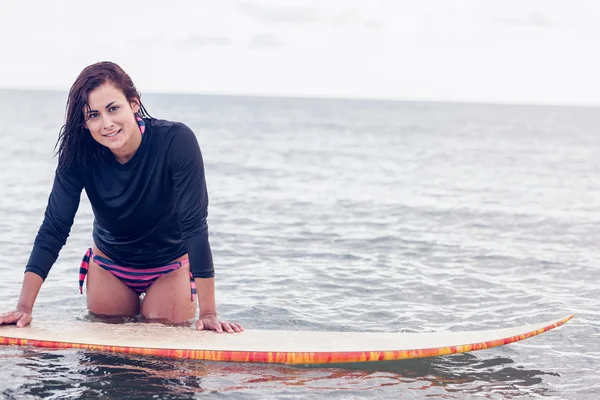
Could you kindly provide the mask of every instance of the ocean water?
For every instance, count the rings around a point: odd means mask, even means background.
[[[0,399],[143,398],[183,399],[207,396],[241,399],[288,398],[493,398],[597,399],[600,394],[600,110],[587,108],[203,96],[145,95],[143,99],[152,116],[186,122],[196,133],[203,152],[210,198],[209,221],[217,278],[218,313],[249,328],[414,332],[490,329],[544,321],[574,313],[577,317],[561,328],[513,345],[466,354],[400,362],[325,368],[171,360],[72,350],[0,347]],[[64,116],[65,93],[14,91],[0,91],[0,309],[7,312],[16,305],[25,264],[44,211],[56,164],[52,151]],[[91,241],[92,213],[85,194],[68,242],[38,297],[33,317],[63,322],[88,318],[84,298],[77,290],[79,261]]]

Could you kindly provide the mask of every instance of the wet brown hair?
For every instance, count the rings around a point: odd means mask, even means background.
[[[95,161],[101,161],[109,150],[95,141],[88,130],[84,125],[86,121],[84,114],[84,109],[89,108],[88,99],[89,93],[105,83],[109,83],[121,90],[129,102],[139,103],[140,108],[137,113],[138,117],[146,118],[150,117],[140,99],[140,95],[128,74],[116,63],[104,61],[87,66],[79,75],[70,89],[66,106],[66,120],[60,131],[57,143],[58,165],[57,172],[65,171],[75,164],[79,166],[84,167]]]

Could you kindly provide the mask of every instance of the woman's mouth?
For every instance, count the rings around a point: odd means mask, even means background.
[[[122,130],[118,130],[118,131],[108,134],[102,135],[110,139],[112,139],[116,137],[121,131]]]

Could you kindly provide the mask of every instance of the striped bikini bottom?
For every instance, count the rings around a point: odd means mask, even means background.
[[[83,293],[83,284],[89,268],[89,262],[92,258],[95,263],[112,274],[133,290],[139,295],[145,292],[151,285],[155,281],[162,276],[179,268],[189,262],[188,258],[161,267],[138,269],[130,268],[118,265],[108,258],[93,254],[92,250],[90,247],[86,252],[82,260],[79,272],[79,287],[80,293]],[[197,291],[194,279],[190,271],[191,298],[194,302]]]

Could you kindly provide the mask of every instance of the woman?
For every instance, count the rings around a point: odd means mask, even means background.
[[[84,188],[94,211],[93,243],[84,256],[80,270],[80,292],[87,275],[87,305],[90,313],[103,316],[134,316],[140,314],[145,318],[179,324],[196,318],[196,298],[200,309],[195,328],[229,332],[238,332],[244,329],[238,324],[219,320],[216,313],[213,264],[206,222],[208,201],[202,157],[195,134],[183,124],[150,118],[130,77],[116,63],[100,62],[85,68],[72,86],[68,97],[66,122],[59,135],[58,165],[44,220],[36,238],[25,272],[23,284],[16,309],[0,316],[0,324],[15,324],[21,328],[32,321],[31,314],[39,289],[67,240],[80,200],[81,192]]]

